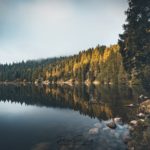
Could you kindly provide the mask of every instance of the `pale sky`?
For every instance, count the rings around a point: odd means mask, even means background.
[[[0,63],[5,63],[16,62],[24,60],[33,59],[45,58],[57,56],[62,56],[75,54],[82,50],[87,49],[90,47],[94,47],[98,44],[103,45],[108,45],[117,43],[118,39],[118,34],[123,32],[122,25],[124,24],[126,17],[124,13],[128,6],[127,0],[0,0]]]

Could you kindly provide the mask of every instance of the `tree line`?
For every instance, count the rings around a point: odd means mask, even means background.
[[[44,72],[44,70],[45,66],[49,64],[49,63],[53,63],[59,60],[61,60],[65,58],[66,57],[61,57],[59,58],[52,58],[37,60],[30,60],[25,62],[23,61],[18,63],[6,64],[0,64],[0,81],[31,81],[29,82],[33,81],[38,78],[40,73]]]
[[[81,52],[77,55],[72,56],[53,64],[48,65],[45,74],[46,74],[45,79],[54,82],[61,81],[82,82],[93,82],[95,81],[103,83],[112,83],[125,82],[126,80],[126,75],[123,66],[122,62],[122,58],[119,52],[119,46],[117,45],[111,45],[110,47],[102,46],[98,45],[98,46],[94,48],[90,48],[87,50]]]
[[[74,55],[69,57],[66,57],[47,59],[39,61],[30,61],[18,63],[10,64],[0,65],[0,81],[28,81],[33,82],[36,80],[40,80],[40,79],[49,81],[50,82],[63,82],[67,81],[76,82],[91,82],[95,81],[103,83],[112,83],[125,82],[126,80],[126,75],[123,67],[121,54],[119,52],[119,46],[117,45],[112,45],[109,47],[107,47],[103,45],[101,46],[99,45],[94,48],[90,48],[87,50],[80,51],[78,55]]]

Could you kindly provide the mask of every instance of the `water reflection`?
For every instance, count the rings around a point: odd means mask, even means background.
[[[67,108],[79,111],[81,114],[88,115],[88,116],[105,120],[118,116],[123,117],[124,121],[128,121],[129,117],[132,117],[134,112],[133,110],[130,110],[130,113],[128,108],[124,107],[127,103],[132,103],[136,102],[139,95],[139,94],[144,93],[142,94],[148,95],[148,93],[138,88],[132,89],[128,87],[125,86],[121,87],[117,86],[113,87],[103,86],[105,87],[97,86],[92,86],[88,87],[84,85],[80,86],[70,86],[66,85],[60,86],[55,85],[47,86],[30,86],[32,85],[24,86],[20,85],[16,86],[10,85],[1,85],[0,88],[0,99],[5,102],[5,101],[18,102],[22,104],[24,103],[27,105],[32,105],[49,107],[58,108]]]
[[[67,149],[76,150],[100,150],[100,149],[104,150],[108,149],[115,150],[124,150],[126,147],[122,140],[124,134],[128,134],[128,125],[125,123],[135,115],[135,109],[130,109],[123,106],[129,103],[133,103],[137,101],[137,98],[141,93],[145,95],[150,96],[143,89],[137,88],[132,89],[128,87],[124,87],[92,86],[88,87],[84,85],[80,86],[70,86],[66,85],[62,86],[53,85],[47,86],[35,86],[29,85],[25,86],[21,85],[0,85],[0,131],[1,135],[0,140],[0,149],[7,150],[13,149],[18,150],[69,150]],[[117,128],[114,130],[107,127],[106,124],[113,118],[118,116],[123,118],[124,124],[121,125],[117,124]]]

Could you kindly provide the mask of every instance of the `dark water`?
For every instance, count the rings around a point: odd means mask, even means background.
[[[0,150],[94,150],[125,150],[126,146],[123,141],[124,136],[129,134],[127,122],[135,115],[135,110],[126,108],[124,105],[136,102],[137,98],[140,94],[148,94],[142,89],[138,88],[132,89],[128,87],[112,87],[104,86],[106,87],[92,86],[88,87],[84,86],[77,86],[73,87],[65,85],[66,86],[35,86],[27,85],[29,86],[17,85],[0,85]],[[121,125],[118,124],[115,130],[109,128],[105,125],[112,120],[111,119],[117,117],[122,117],[123,121]]]

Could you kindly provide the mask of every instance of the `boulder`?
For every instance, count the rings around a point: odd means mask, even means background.
[[[150,99],[149,99],[145,101],[140,104],[140,109],[144,111],[146,113],[150,113]]]
[[[111,122],[107,124],[108,127],[112,129],[116,129],[117,126],[116,126],[115,122]]]

